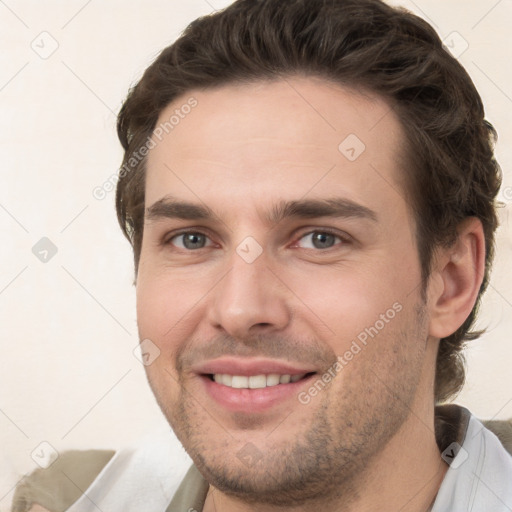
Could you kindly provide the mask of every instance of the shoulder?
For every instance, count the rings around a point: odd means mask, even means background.
[[[82,495],[82,491],[90,485],[116,452],[112,450],[70,450],[61,453],[54,463],[45,469],[39,468],[26,475],[17,486],[13,498],[11,512],[63,512],[68,508]]]
[[[464,441],[471,417],[476,418],[469,410],[459,405],[450,403],[436,406],[435,411],[435,428],[436,438],[440,451],[443,452],[452,442],[456,441],[461,445]],[[497,437],[507,452],[512,454],[512,419],[504,420],[486,420],[478,419],[480,423]]]
[[[512,455],[512,419],[508,420],[494,420],[482,421],[482,423],[485,427],[496,435],[501,442],[505,449]]]

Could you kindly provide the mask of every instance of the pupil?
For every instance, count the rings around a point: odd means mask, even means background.
[[[186,234],[184,238],[184,244],[186,248],[190,249],[194,249],[201,248],[204,242],[204,235],[202,235],[198,233],[193,233],[189,234]]]
[[[327,233],[319,233],[321,232],[317,233],[313,236],[313,242],[316,248],[322,248],[331,247],[333,242],[334,242],[334,235]]]

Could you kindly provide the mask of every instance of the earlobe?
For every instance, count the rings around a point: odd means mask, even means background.
[[[429,286],[430,312],[430,335],[436,338],[444,338],[456,331],[464,322],[471,312],[478,296],[485,270],[485,239],[482,224],[479,219],[472,217],[463,221],[459,227],[457,240],[451,247],[439,249],[431,282]]]

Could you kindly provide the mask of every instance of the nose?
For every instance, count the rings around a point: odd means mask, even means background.
[[[271,332],[276,332],[284,329],[290,323],[290,311],[288,305],[288,299],[290,292],[269,267],[263,254],[252,263],[248,263],[235,253],[231,261],[230,269],[212,290],[208,315],[212,326],[225,332],[233,337],[241,339],[264,331]]]

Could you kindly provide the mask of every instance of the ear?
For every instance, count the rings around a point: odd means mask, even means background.
[[[430,335],[436,338],[444,338],[454,333],[464,322],[471,312],[476,301],[484,275],[485,265],[485,239],[481,221],[473,216],[464,220],[458,228],[458,236],[456,241],[450,248],[441,248],[437,251],[428,290],[430,310]]]

